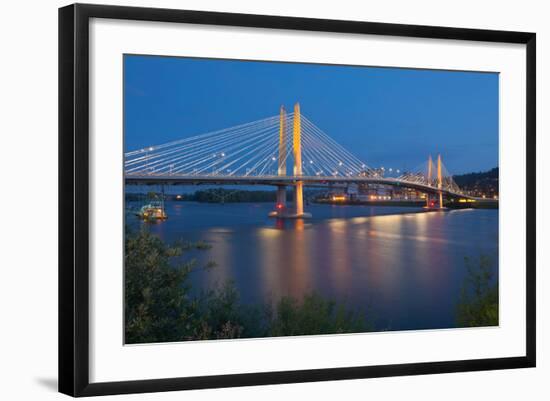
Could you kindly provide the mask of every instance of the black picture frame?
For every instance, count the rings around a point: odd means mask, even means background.
[[[349,21],[163,9],[80,4],[59,8],[59,295],[59,391],[72,396],[84,396],[257,385],[395,376],[534,367],[536,363],[536,287],[535,235],[536,213],[535,194],[536,68],[536,34],[532,33]],[[371,366],[189,377],[115,382],[90,383],[89,378],[89,187],[88,175],[89,171],[89,74],[89,22],[91,18],[100,18],[247,27],[395,36],[526,44],[526,150],[527,154],[526,275],[526,356],[515,357]]]

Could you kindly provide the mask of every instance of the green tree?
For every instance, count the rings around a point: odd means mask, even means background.
[[[249,306],[241,303],[239,292],[231,281],[219,287],[192,297],[189,277],[196,269],[213,267],[212,263],[199,267],[194,260],[183,261],[186,252],[192,249],[209,249],[209,245],[204,243],[167,245],[158,237],[144,229],[138,232],[127,232],[125,246],[125,342],[132,343],[168,342],[173,341],[263,337],[275,336],[326,334],[361,332],[372,330],[366,323],[364,315],[347,310],[345,306],[323,298],[315,293],[305,296],[300,303],[292,297],[283,297],[274,308],[264,304]]]
[[[199,331],[194,334],[197,339],[215,339],[263,337],[267,336],[266,320],[263,305],[255,306],[250,306],[242,304],[240,300],[240,295],[232,280],[219,287],[202,293],[200,297],[198,316],[200,316],[200,324]]]
[[[188,279],[190,273],[197,268],[195,260],[179,263],[170,263],[175,259],[179,258],[184,252],[193,248],[202,249],[208,248],[205,244],[182,244],[174,246],[165,245],[157,236],[152,235],[144,229],[136,233],[127,233],[125,247],[125,339],[127,343],[179,341],[186,337],[191,337],[198,323],[195,316],[197,309],[197,302],[189,296],[190,286]]]
[[[352,311],[348,311],[343,304],[337,305],[334,301],[324,299],[316,293],[305,295],[300,305],[294,298],[288,297],[283,297],[278,303],[273,317],[270,323],[270,328],[269,332],[271,336],[307,335],[320,334],[331,334],[361,332],[368,331],[372,329],[367,323],[363,315]]]
[[[472,327],[495,326],[499,324],[498,285],[498,280],[494,280],[493,266],[492,259],[482,254],[477,262],[467,257],[465,259],[465,263],[467,270],[467,276],[463,285],[459,301],[457,307],[457,313],[456,318],[458,326],[463,327]]]

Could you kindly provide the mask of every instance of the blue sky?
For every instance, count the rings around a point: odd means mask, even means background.
[[[260,62],[126,55],[124,59],[125,151],[132,150],[265,118],[277,114],[282,103],[290,111],[296,101],[300,103],[302,113],[338,142],[372,167],[384,166],[399,169],[412,169],[424,162],[430,153],[435,156],[440,152],[445,165],[452,174],[486,170],[498,166],[498,73],[488,73],[319,65],[315,64]]]

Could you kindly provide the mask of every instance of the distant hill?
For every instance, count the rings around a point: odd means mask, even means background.
[[[490,196],[498,195],[499,171],[498,167],[497,167],[485,172],[479,172],[453,176],[453,178],[456,183],[462,190],[480,195],[484,194]]]

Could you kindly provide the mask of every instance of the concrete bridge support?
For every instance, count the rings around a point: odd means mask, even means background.
[[[311,217],[310,213],[305,213],[303,207],[304,203],[303,196],[303,181],[297,179],[294,183],[295,188],[294,193],[294,211],[290,211],[286,209],[286,188],[282,185],[277,187],[277,201],[276,210],[270,213],[270,216],[284,218],[302,218]],[[294,107],[293,128],[293,157],[294,161],[293,172],[293,177],[298,177],[302,176],[301,138],[301,128],[300,107],[297,102]],[[286,114],[283,106],[281,106],[280,115],[279,146],[279,155],[278,176],[286,176]]]
[[[442,183],[442,169],[441,156],[439,153],[437,163],[437,173],[438,177],[437,178],[438,182],[439,198],[439,207],[441,210],[444,206],[443,205]]]
[[[428,171],[427,182],[429,186],[431,186],[432,180],[432,170],[433,164],[431,155],[429,155],[428,164]],[[431,207],[430,200],[430,194],[428,193],[426,193],[426,208],[430,208]]]
[[[284,106],[281,105],[280,110],[279,136],[278,159],[278,176],[282,177],[286,176],[286,133],[287,129],[286,112]],[[269,216],[274,217],[282,217],[286,212],[286,185],[277,185],[276,200],[275,210],[269,213]]]
[[[438,155],[437,164],[437,176],[436,183],[438,191],[437,190],[438,202],[438,206],[441,210],[444,208],[443,199],[443,193],[442,188],[443,188],[441,155]],[[433,162],[430,154],[428,161],[427,184],[429,187],[436,186],[432,183],[433,167]],[[431,208],[432,206],[430,193],[426,193],[426,208]]]
[[[301,142],[301,125],[300,108],[299,103],[296,103],[294,107],[293,143],[294,169],[294,176],[301,176],[302,174]],[[303,181],[297,181],[295,187],[295,195],[294,200],[296,217],[300,217],[304,214],[303,207]]]
[[[286,207],[286,186],[282,185],[278,185],[280,186],[277,186],[276,199],[276,208],[278,209],[282,209]]]
[[[281,105],[280,112],[279,136],[278,173],[279,176],[286,176],[286,131],[287,129],[286,114],[284,106]],[[276,207],[282,211],[286,206],[286,186],[282,185],[277,187],[277,203]]]

